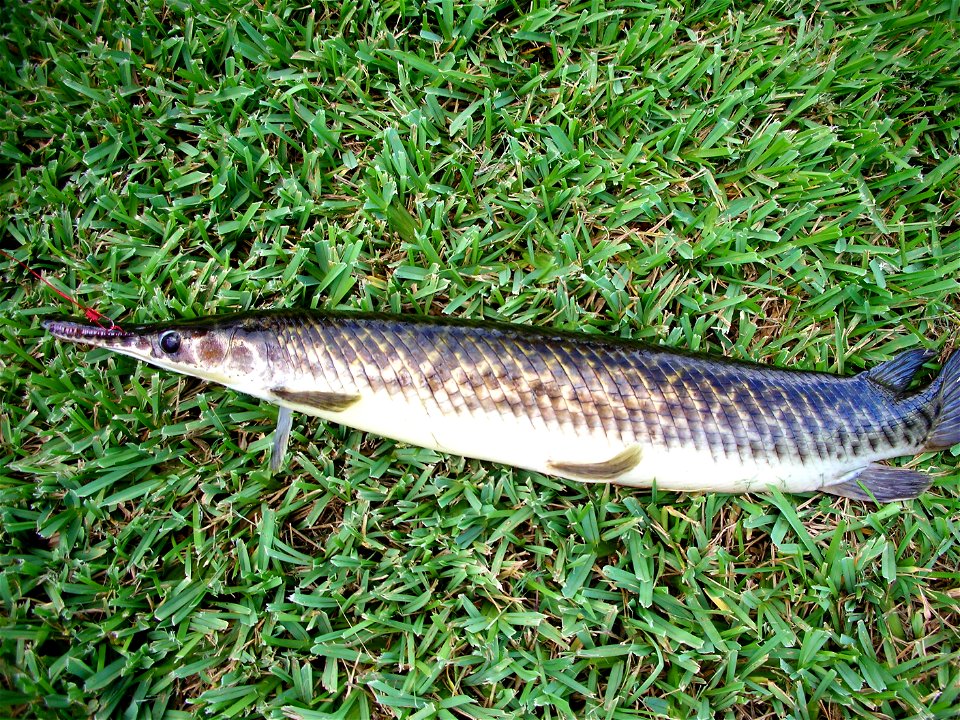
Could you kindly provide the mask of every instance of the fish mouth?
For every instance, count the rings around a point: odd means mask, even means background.
[[[124,330],[116,326],[107,328],[99,325],[84,323],[62,318],[44,319],[40,325],[55,337],[61,340],[104,347],[112,346],[113,341],[127,339],[135,337],[136,333]]]

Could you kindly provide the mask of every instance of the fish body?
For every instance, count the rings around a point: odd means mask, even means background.
[[[908,390],[914,375],[931,353],[914,349],[855,377],[786,369],[683,352],[621,339],[505,324],[359,313],[271,311],[110,330],[64,320],[46,320],[45,327],[58,338],[108,348],[167,369],[216,382],[281,406],[274,465],[282,456],[293,410],[415,445],[566,478],[681,491],[749,492],[775,487],[791,493],[820,490],[850,497],[886,500],[915,497],[929,485],[930,477],[915,471],[878,464],[879,460],[948,447],[960,441],[960,354],[947,361],[941,374],[922,389]]]

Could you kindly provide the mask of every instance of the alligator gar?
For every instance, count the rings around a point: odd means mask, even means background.
[[[848,377],[688,353],[622,339],[506,324],[361,313],[294,311],[269,311],[111,329],[67,320],[47,320],[42,325],[57,338],[112,350],[166,369],[221,384],[280,406],[271,464],[277,471],[286,450],[294,410],[414,445],[570,479],[681,491],[750,492],[776,487],[788,492],[822,491],[851,498],[884,501],[917,497],[932,481],[922,472],[880,464],[881,460],[951,447],[960,441],[960,353],[950,356],[939,375],[920,389],[911,388],[914,376],[933,353],[910,349],[868,371]]]

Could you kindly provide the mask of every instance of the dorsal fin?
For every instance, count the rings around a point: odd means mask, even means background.
[[[864,373],[867,379],[883,388],[899,394],[904,392],[921,366],[936,353],[923,349],[913,349],[901,353],[892,359],[879,365]]]

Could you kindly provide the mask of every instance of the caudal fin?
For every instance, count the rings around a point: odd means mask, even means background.
[[[960,442],[960,352],[956,352],[949,357],[944,365],[940,375],[935,382],[939,385],[939,394],[934,401],[935,405],[939,410],[935,421],[926,443],[926,450],[940,450],[948,448]]]
[[[931,484],[932,478],[924,473],[909,469],[873,463],[853,472],[830,485],[821,488],[824,492],[859,500],[874,500],[880,502],[910,499],[919,496]],[[929,450],[941,450],[960,443],[960,351],[949,357],[938,376],[923,392],[922,400],[934,417],[933,424],[924,447]],[[881,386],[899,393],[906,391],[914,375],[928,356],[924,351],[914,351],[902,355],[876,368],[868,374],[868,379]]]

